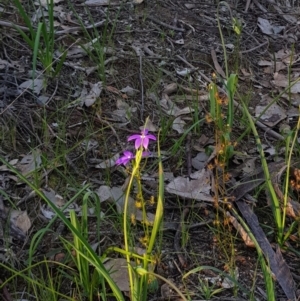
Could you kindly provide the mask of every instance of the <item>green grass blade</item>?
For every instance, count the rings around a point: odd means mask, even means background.
[[[31,19],[30,18],[24,9],[20,1],[18,0],[13,0],[13,1],[17,8],[23,20],[28,28],[31,35],[31,40],[32,42],[35,38],[35,31],[32,25]]]
[[[24,182],[32,189],[35,191],[37,196],[44,200],[62,221],[70,230],[73,234],[77,236],[81,243],[84,244],[91,259],[93,259],[92,264],[105,279],[109,285],[113,292],[116,299],[120,301],[124,301],[124,298],[121,292],[106,270],[97,254],[93,250],[89,244],[82,235],[71,223],[65,216],[62,211],[57,208],[42,192],[38,189],[25,177],[10,164],[1,157],[0,156],[0,161],[5,165],[13,172]]]
[[[40,281],[36,280],[31,277],[27,276],[28,271],[45,263],[49,263],[54,264],[63,268],[66,269],[72,270],[73,269],[69,267],[62,264],[58,262],[44,260],[29,266],[22,270],[16,270],[10,267],[6,264],[4,264],[0,262],[0,267],[4,270],[10,271],[9,272],[13,275],[11,276],[6,278],[0,285],[0,290],[12,280],[17,277],[21,277],[22,278],[28,283],[33,284],[39,287],[43,290],[47,290],[51,293],[52,292],[52,288],[50,288],[44,285],[45,284]],[[73,301],[75,299],[58,292],[56,292],[57,296],[60,296],[62,299],[67,300]]]
[[[216,84],[212,83],[209,86],[209,91],[210,109],[210,113],[211,117],[215,122],[216,116],[216,94],[218,93]]]
[[[53,77],[55,77],[59,74],[67,56],[68,52],[65,50],[61,56],[59,58],[59,62],[55,67],[55,69],[53,73]]]
[[[55,221],[57,220],[58,216],[56,215],[50,220],[48,224],[44,229],[40,229],[37,233],[35,233],[31,240],[29,251],[28,261],[28,265],[31,265],[34,253],[40,243],[43,236],[46,232],[51,231],[50,228]],[[64,211],[70,204],[74,202],[75,198],[76,199],[87,189],[88,185],[85,185],[83,188],[78,191],[77,192],[63,207],[60,211]]]
[[[35,75],[37,63],[37,59],[39,55],[40,41],[41,34],[42,30],[42,28],[44,25],[43,23],[39,23],[35,38],[33,52],[33,76],[33,80],[35,79]],[[34,87],[34,80],[33,82],[33,89]]]
[[[149,244],[147,250],[147,254],[150,255],[154,247],[155,242],[159,231],[163,215],[163,210],[164,204],[163,206],[164,200],[164,175],[163,170],[162,159],[160,149],[159,136],[158,139],[158,144],[159,172],[159,185],[158,196],[156,212]]]
[[[234,95],[236,91],[237,84],[238,78],[236,74],[231,74],[228,79],[227,81],[226,88],[228,96],[228,105],[227,124],[228,124],[231,129],[233,125],[234,113]]]
[[[268,167],[267,163],[262,146],[258,133],[251,115],[250,114],[244,102],[242,102],[243,108],[245,113],[247,117],[253,133],[256,140],[257,147],[259,152],[262,163],[262,167],[264,172],[265,177],[268,190],[270,194],[271,203],[271,207],[273,214],[274,219],[278,233],[277,234],[277,239],[280,245],[282,241],[283,237],[283,229],[281,212],[280,203],[274,189]]]

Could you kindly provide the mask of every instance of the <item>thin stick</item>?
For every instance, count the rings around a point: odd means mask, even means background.
[[[139,55],[140,73],[139,71],[140,75],[139,73],[141,88],[141,119],[143,123],[144,111],[144,87],[143,82],[142,65],[142,55]]]
[[[176,27],[168,24],[159,20],[154,17],[148,15],[147,18],[148,19],[156,23],[169,29],[170,29],[181,32],[185,32],[185,29]]]
[[[268,40],[263,43],[257,46],[247,50],[241,51],[238,53],[242,54],[251,52],[268,44],[269,44],[269,41]]]
[[[78,26],[70,28],[63,30],[57,31],[53,34],[58,35],[62,35],[78,31],[82,31],[85,29],[91,29],[95,28],[100,27],[106,22],[106,20],[102,20],[102,21],[89,25],[83,28],[83,27]],[[22,30],[23,31],[29,32],[30,31],[29,28],[11,23],[6,21],[0,20],[0,26],[7,27],[15,29],[17,28]]]

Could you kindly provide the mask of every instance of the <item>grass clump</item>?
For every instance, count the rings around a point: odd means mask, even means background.
[[[33,69],[33,78],[35,78],[38,60],[40,61],[45,71],[46,76],[52,78],[58,75],[66,58],[67,52],[63,52],[63,53],[59,59],[59,63],[54,66],[55,59],[54,61],[55,44],[56,44],[55,38],[54,17],[54,0],[47,1],[47,10],[48,16],[46,17],[42,12],[41,20],[38,24],[36,29],[32,24],[31,18],[25,10],[20,0],[12,0],[18,10],[19,13],[27,27],[30,33],[28,34],[20,28],[16,26],[16,28],[21,35],[23,39],[31,49],[33,53],[32,63]]]

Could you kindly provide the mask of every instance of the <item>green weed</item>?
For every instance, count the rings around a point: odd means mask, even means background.
[[[198,276],[199,284],[199,285],[195,288],[199,290],[201,297],[207,300],[209,300],[216,295],[222,292],[224,289],[212,284],[209,284],[209,280],[205,279],[204,280],[199,277]]]
[[[61,71],[62,65],[65,60],[67,53],[65,50],[59,59],[58,65],[57,63],[55,67],[54,65],[55,38],[54,17],[54,1],[50,0],[47,4],[48,14],[48,19],[42,13],[42,20],[38,24],[36,29],[32,24],[31,18],[25,10],[22,4],[19,0],[13,0],[13,1],[17,8],[19,13],[29,30],[29,35],[24,31],[18,27],[15,27],[21,35],[23,39],[27,44],[33,52],[33,78],[35,78],[36,69],[38,60],[42,63],[44,69],[47,76],[53,78]]]

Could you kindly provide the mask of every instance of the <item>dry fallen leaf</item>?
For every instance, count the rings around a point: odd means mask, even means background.
[[[66,203],[66,202],[63,197],[58,194],[52,189],[48,187],[47,189],[41,189],[41,190],[50,202],[51,201],[58,209],[62,210]],[[73,202],[74,203],[69,204],[63,211],[66,217],[69,217],[70,213],[71,210],[75,211],[76,215],[78,216],[82,216],[82,207]],[[56,214],[48,204],[45,204],[40,207],[40,210],[44,217],[49,220],[56,216]],[[88,207],[87,210],[87,216],[95,217],[94,216],[96,211],[94,207]],[[100,212],[99,216],[101,219],[104,215],[104,213],[102,212]]]
[[[194,173],[190,175],[191,179],[183,177],[177,177],[171,182],[166,186],[166,191],[173,194],[198,201],[206,201],[213,202],[214,198],[210,195],[211,189],[211,178],[212,174],[210,170],[201,169],[203,170]]]
[[[192,165],[195,169],[200,170],[202,170],[205,166],[206,163],[208,159],[208,155],[205,152],[201,152],[197,154],[196,157],[192,158]]]
[[[132,97],[136,95],[138,92],[139,94],[139,90],[137,90],[129,86],[124,87],[126,88],[121,89],[121,92],[127,94],[127,95]]]
[[[39,168],[41,164],[41,153],[39,149],[32,151],[32,154],[27,155],[23,157],[21,161],[20,161],[16,164],[16,168],[24,175],[26,176],[28,174]]]
[[[121,92],[119,91],[120,90],[112,86],[106,86],[105,89],[107,92],[110,92],[117,95],[121,95]]]
[[[117,1],[113,3],[112,2],[111,0],[88,0],[84,2],[85,5],[90,6],[103,6],[115,4],[121,4]]]
[[[104,265],[104,266],[108,272],[109,272],[110,276],[114,282],[122,292],[129,292],[129,281],[128,268],[128,264],[125,258],[110,258],[102,264]],[[149,264],[149,268],[150,270],[154,270],[153,264]],[[131,266],[134,267],[136,266],[136,263],[132,262],[131,261]]]
[[[138,128],[141,130],[143,130],[145,128],[149,130],[151,132],[157,132],[158,130],[159,129],[155,126],[150,118],[147,118],[146,121],[145,125],[144,125]]]
[[[278,61],[278,59],[287,65],[293,65],[298,57],[298,55],[294,53],[290,50],[284,49],[282,49],[275,53],[275,57]]]
[[[281,107],[274,103],[262,114],[259,120],[270,127],[274,127],[277,124],[282,120],[286,118],[286,115],[284,111]],[[265,110],[267,106],[256,106],[255,112],[255,116],[257,117]]]
[[[176,131],[180,134],[184,133],[185,131],[184,127],[186,124],[187,123],[183,120],[182,120],[180,116],[176,118],[174,119],[176,120],[174,120],[172,125],[172,129]]]
[[[8,162],[10,165],[15,166],[17,164],[19,160],[18,159],[14,159]],[[0,167],[0,171],[8,171],[10,170],[9,167],[8,167],[5,165],[1,165]]]
[[[128,292],[129,290],[129,286],[128,265],[126,259],[122,258],[112,258],[110,259],[104,263],[104,267],[106,268],[114,282],[122,292]]]
[[[268,66],[272,66],[273,64],[271,61],[261,60],[259,61],[258,62],[258,66],[263,66],[261,67]]]
[[[251,159],[247,159],[244,163],[242,169],[244,176],[246,176],[252,174],[256,169],[256,164],[255,164],[257,160],[257,158],[249,158]]]
[[[111,159],[104,160],[100,163],[94,166],[96,168],[104,169],[109,168],[110,168],[116,165],[116,161],[120,158],[120,155],[119,154],[115,154],[115,155],[110,158]]]
[[[196,70],[193,68],[185,68],[181,69],[177,69],[176,71],[176,75],[177,74],[181,76],[186,76],[194,72]]]
[[[19,85],[19,88],[25,90],[30,89],[28,90],[32,90],[32,92],[38,95],[44,87],[44,80],[42,79],[37,79],[33,80],[31,79],[29,80],[28,80]]]
[[[182,109],[179,108],[170,98],[167,94],[163,94],[161,99],[160,104],[164,111],[169,115],[177,117],[181,115],[188,114],[194,112],[194,109],[190,108],[191,107],[186,107]]]
[[[274,76],[274,80],[270,82],[276,86],[286,88],[289,86],[291,86],[290,91],[292,93],[300,93],[300,81],[293,82],[289,81],[285,75],[279,74],[275,74]]]
[[[274,35],[278,34],[284,30],[285,26],[283,26],[271,25],[269,21],[266,19],[259,17],[258,16],[258,20],[257,24],[258,26],[264,34],[270,35]]]
[[[227,218],[228,218],[230,222],[234,227],[240,235],[247,247],[255,248],[255,244],[254,243],[246,231],[240,224],[234,216],[233,216],[228,212],[226,212]]]
[[[233,282],[230,278],[226,277],[222,280],[221,286],[226,289],[232,288],[236,286],[236,282]],[[238,281],[239,276],[239,272],[238,267],[235,267],[234,274],[235,275],[230,275],[234,280]]]
[[[96,83],[91,85],[91,89],[89,93],[89,94],[82,98],[81,99],[84,104],[88,107],[92,106],[100,95],[102,91],[103,85],[102,87],[102,82],[98,82]]]
[[[35,5],[41,5],[45,7],[48,7],[49,3],[49,0],[40,0],[36,2],[35,1]],[[65,0],[53,0],[53,4],[57,4]]]
[[[25,235],[30,228],[31,226],[31,222],[26,211],[12,210],[10,213],[10,220],[13,226],[17,227]]]
[[[166,86],[165,87],[162,93],[162,94],[166,94],[169,95],[177,91],[178,87],[179,86],[175,83],[170,83],[172,84],[169,84]]]

